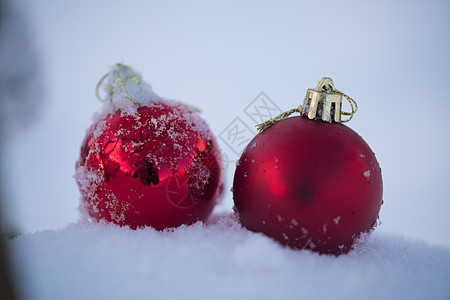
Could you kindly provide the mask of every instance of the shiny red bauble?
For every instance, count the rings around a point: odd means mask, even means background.
[[[345,125],[338,123],[330,123],[298,117],[292,117],[276,123],[259,134],[250,142],[239,160],[234,179],[233,190],[235,207],[243,225],[250,230],[263,233],[285,245],[295,248],[308,249],[322,253],[338,254],[348,252],[355,240],[360,234],[371,230],[376,224],[382,202],[382,181],[381,170],[373,152],[364,140],[355,132]]]
[[[193,223],[199,220],[204,220],[209,216],[221,193],[222,165],[216,142],[206,125],[193,111],[179,104],[159,102],[138,108],[136,114],[125,114],[119,110],[94,124],[89,130],[81,150],[80,158],[76,166],[76,179],[82,194],[82,207],[93,220],[103,220],[121,225],[127,225],[133,228],[144,226],[150,226],[159,230]]]

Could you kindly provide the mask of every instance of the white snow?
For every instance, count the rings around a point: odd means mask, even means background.
[[[106,95],[103,99],[106,105],[105,109],[109,111],[111,104],[114,109],[119,109],[124,113],[132,115],[135,115],[138,107],[137,102],[141,105],[150,105],[160,98],[154,93],[152,87],[142,79],[141,75],[128,66],[119,63],[114,65],[111,69],[99,83],[99,89],[103,88]]]
[[[86,223],[72,224],[61,230],[43,231],[21,236],[7,243],[11,248],[16,266],[16,283],[24,299],[48,300],[55,299],[276,299],[442,299],[450,297],[450,249],[404,239],[400,236],[389,235],[376,231],[372,236],[360,242],[351,253],[337,257],[321,255],[305,250],[301,251],[284,248],[277,243],[261,234],[249,232],[240,226],[234,215],[214,215],[208,224],[198,223],[173,230],[159,232],[149,228],[133,230],[108,224]]]

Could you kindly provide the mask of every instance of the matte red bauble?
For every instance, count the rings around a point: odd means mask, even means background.
[[[94,220],[102,220],[132,227],[151,226],[157,229],[163,229],[193,223],[199,220],[205,220],[210,214],[218,199],[221,187],[222,173],[221,161],[215,140],[204,123],[193,111],[182,105],[159,100],[139,107],[131,115],[118,110],[93,125],[88,132],[81,150],[80,158],[76,166],[76,178],[82,194],[82,207]]]
[[[295,248],[309,249],[322,253],[338,254],[348,252],[355,240],[361,233],[369,231],[375,226],[382,202],[382,183],[381,170],[373,152],[364,140],[350,128],[338,122],[328,123],[321,120],[311,120],[304,116],[284,119],[266,129],[252,140],[244,151],[238,163],[235,174],[233,188],[235,208],[243,225],[250,230],[263,233],[285,245]]]

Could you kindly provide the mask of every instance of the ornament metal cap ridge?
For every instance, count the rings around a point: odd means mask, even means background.
[[[301,115],[309,118],[310,119],[321,119],[322,121],[332,123],[333,121],[339,123],[341,122],[342,94],[336,92],[333,80],[328,77],[323,77],[318,84],[315,89],[308,89],[306,95],[303,106],[302,105]]]
[[[357,111],[358,107],[355,101],[349,96],[335,88],[333,80],[328,77],[323,77],[315,89],[308,89],[303,104],[298,107],[285,112],[272,119],[270,119],[256,126],[259,132],[263,131],[274,124],[288,117],[295,112],[299,112],[303,116],[313,120],[320,120],[331,123],[345,123],[351,120]],[[351,107],[351,112],[342,111],[342,96],[347,99]],[[341,115],[349,116],[349,118],[345,120],[341,120]]]

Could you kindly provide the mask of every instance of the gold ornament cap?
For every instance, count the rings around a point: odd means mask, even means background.
[[[323,77],[315,89],[308,89],[303,105],[285,112],[256,126],[259,132],[261,132],[276,123],[288,117],[295,112],[299,112],[301,115],[313,120],[320,120],[331,123],[333,122],[340,123],[345,123],[351,120],[357,111],[358,109],[357,103],[348,95],[334,88],[334,84],[332,79],[327,77]],[[342,111],[342,97],[345,97],[348,101],[351,108],[351,112]],[[348,116],[347,120],[341,120],[341,115]]]
[[[313,120],[321,119],[322,121],[331,123],[334,122],[341,123],[342,94],[336,90],[332,79],[328,77],[323,77],[318,84],[315,89],[308,89],[304,101],[301,112],[301,115]]]

